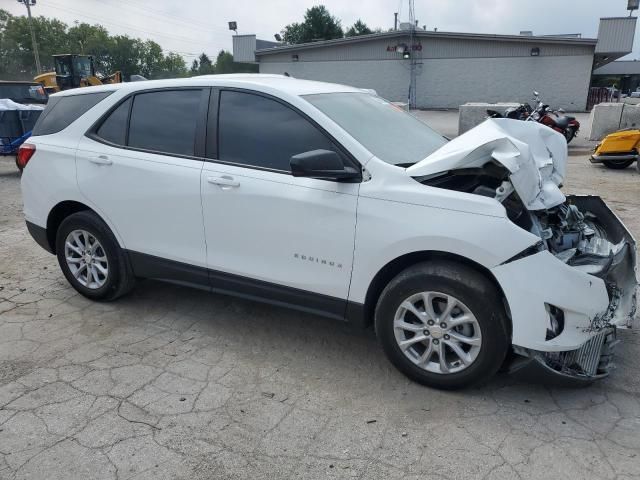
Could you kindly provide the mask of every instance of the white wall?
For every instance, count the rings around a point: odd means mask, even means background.
[[[520,102],[531,101],[533,90],[538,90],[544,102],[554,107],[562,107],[569,111],[585,110],[592,65],[592,55],[579,56],[484,58],[423,60],[422,73],[418,78],[417,96],[429,107],[444,108],[455,108],[467,102]]]
[[[554,107],[562,107],[569,111],[585,110],[593,58],[591,54],[570,56],[428,59],[421,59],[417,79],[417,103],[419,108],[455,108],[467,102],[519,102],[530,101],[534,89],[539,91],[544,101]],[[294,77],[346,84],[364,88],[373,88],[382,96],[392,101],[407,101],[409,78],[408,62],[400,60],[362,61],[282,62],[260,63],[260,73],[288,73]]]
[[[408,96],[409,70],[403,66],[402,62],[391,60],[380,60],[376,61],[337,61],[307,62],[259,63],[260,73],[271,73],[282,74],[286,72],[294,77],[349,85],[357,87],[374,89],[381,96],[392,101],[406,101]]]

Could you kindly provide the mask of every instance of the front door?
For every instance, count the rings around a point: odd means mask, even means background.
[[[215,95],[219,114],[216,158],[204,164],[202,175],[202,192],[204,223],[207,246],[207,260],[214,289],[239,291],[245,295],[340,317],[344,315],[353,259],[358,183],[342,183],[317,179],[292,177],[288,162],[292,155],[316,149],[335,150],[348,161],[347,157],[324,132],[288,105],[269,97],[244,91],[223,90]]]

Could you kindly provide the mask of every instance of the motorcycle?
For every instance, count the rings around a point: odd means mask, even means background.
[[[527,102],[516,107],[510,107],[505,110],[504,115],[494,110],[487,110],[488,118],[506,118],[525,121],[531,114],[533,110],[531,106]]]
[[[510,107],[502,114],[494,110],[487,110],[488,118],[508,118],[525,121],[535,121],[545,125],[563,134],[569,144],[577,134],[580,128],[580,124],[575,117],[565,115],[564,109],[552,110],[548,105],[543,103],[540,98],[538,92],[534,91],[534,98],[536,102],[536,108],[534,109],[527,103],[522,104],[517,107]]]

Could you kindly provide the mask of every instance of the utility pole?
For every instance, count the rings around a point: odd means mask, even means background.
[[[31,6],[36,4],[36,0],[18,0],[18,2],[22,3],[26,6],[28,15],[28,23],[32,41],[32,46],[35,58],[36,68],[38,74],[42,73],[39,55],[35,33],[33,27],[31,11]]]
[[[410,44],[409,48],[410,54],[410,81],[408,95],[408,106],[409,110],[416,108],[417,99],[416,92],[417,61],[416,56],[417,51],[415,49],[416,35],[415,31],[418,22],[415,18],[415,7],[414,0],[409,0],[409,10],[410,32]]]

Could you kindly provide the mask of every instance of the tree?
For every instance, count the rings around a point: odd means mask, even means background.
[[[217,74],[237,73],[234,69],[233,57],[231,53],[221,50],[218,54],[216,58],[215,70]]]
[[[161,46],[157,43],[151,40],[147,40],[141,43],[139,62],[141,74],[147,78],[159,78],[163,75],[164,62],[165,58]]]
[[[69,28],[67,34],[67,51],[58,53],[76,52],[82,54],[88,54],[89,51],[94,58],[96,72],[107,74],[110,70],[109,57],[111,47],[109,34],[105,28],[97,25],[93,26],[86,23],[76,23],[73,27]]]
[[[297,44],[305,42],[304,37],[304,25],[301,23],[293,23],[288,25],[281,31],[282,39],[285,44]]]
[[[0,14],[0,76],[4,78],[27,79],[31,78],[36,74],[32,44],[27,18],[11,15],[3,9]],[[52,55],[67,50],[66,24],[54,19],[48,19],[41,16],[33,18],[33,26],[38,42],[43,69],[53,69]]]
[[[282,35],[284,43],[293,44],[304,43],[321,40],[328,40],[344,37],[340,20],[330,14],[324,5],[319,5],[307,9],[302,23],[294,23],[286,26],[282,31]]]
[[[154,41],[132,38],[126,35],[111,36],[103,26],[77,22],[71,27],[58,20],[41,16],[33,18],[35,34],[38,42],[43,70],[48,71],[54,70],[53,55],[64,53],[79,53],[93,56],[97,74],[106,75],[118,70],[122,72],[124,79],[128,79],[132,74],[139,74],[149,78],[164,78],[172,76],[184,76],[188,73],[184,60],[180,55],[173,53],[164,54],[160,45]],[[36,74],[32,47],[27,18],[23,16],[14,16],[0,9],[0,79],[31,79]]]
[[[185,62],[183,57],[178,54],[173,52],[169,52],[164,58],[162,68],[160,73],[158,74],[158,78],[169,78],[186,77],[188,74]]]
[[[219,74],[232,73],[258,73],[258,66],[253,64],[238,63],[233,61],[233,55],[227,51],[221,50],[217,55],[215,67],[215,73]]]
[[[197,59],[194,59],[190,70],[190,73],[193,77],[193,75],[197,75],[199,70],[199,63]]]
[[[197,72],[198,75],[204,75],[211,74],[215,73],[213,64],[209,57],[203,52],[199,57],[198,62],[199,64]]]
[[[348,37],[371,34],[374,33],[362,20],[359,19],[346,31],[345,36]]]
[[[122,72],[123,79],[128,80],[132,74],[147,76],[148,79],[149,72],[141,65],[142,47],[142,42],[138,39],[133,39],[125,35],[118,35],[110,38],[110,42],[108,59],[106,63],[106,68],[107,72],[112,72],[118,70]]]
[[[233,57],[231,53],[221,49],[216,58],[215,64],[213,64],[207,55],[203,53],[196,59],[193,60],[192,65],[189,72],[191,76],[206,74],[244,73],[258,73],[258,66],[254,64],[237,63],[233,61]]]

